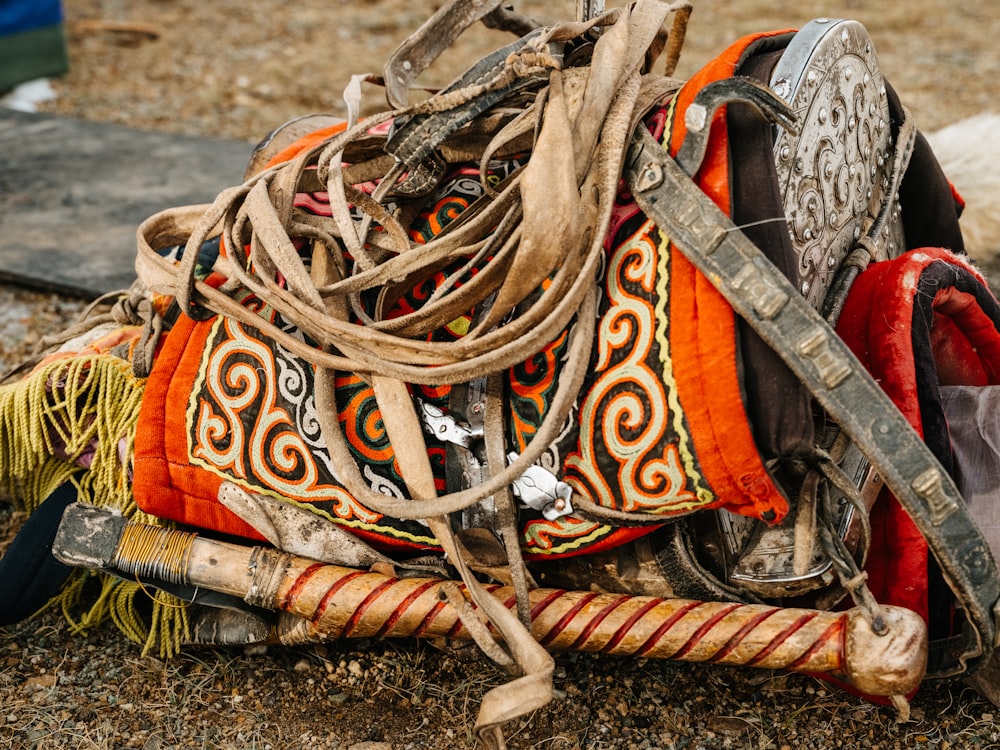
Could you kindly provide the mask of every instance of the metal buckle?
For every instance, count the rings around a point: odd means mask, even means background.
[[[555,474],[537,465],[531,465],[521,476],[512,483],[512,488],[515,495],[523,504],[540,512],[546,520],[553,521],[563,516],[574,513],[571,501],[572,489],[569,485],[559,480]],[[520,456],[517,452],[509,452],[508,460],[511,464]]]

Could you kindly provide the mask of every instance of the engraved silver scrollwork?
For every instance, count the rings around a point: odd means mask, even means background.
[[[794,38],[775,69],[771,83],[773,90],[788,100],[799,119],[800,135],[779,131],[774,148],[780,190],[798,260],[798,279],[793,279],[803,295],[818,309],[835,273],[860,236],[868,231],[883,205],[893,159],[887,95],[871,41],[863,26],[856,22],[821,19],[805,26]],[[888,221],[885,232],[876,241],[882,259],[896,255],[904,248],[900,221]]]

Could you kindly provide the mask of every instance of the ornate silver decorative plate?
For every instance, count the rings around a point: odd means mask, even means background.
[[[772,74],[771,85],[776,94],[788,101],[799,118],[800,132],[797,136],[781,130],[775,139],[774,154],[785,210],[797,255],[800,292],[818,309],[835,272],[860,237],[868,231],[886,198],[892,161],[892,145],[886,89],[876,61],[874,47],[864,27],[854,20],[817,19],[804,26],[793,38]],[[898,204],[893,206],[893,216],[877,241],[879,259],[895,256],[904,248]]]

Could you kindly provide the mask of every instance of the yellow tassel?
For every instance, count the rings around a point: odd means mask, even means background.
[[[129,464],[119,457],[132,456],[137,422],[145,381],[134,377],[130,363],[113,356],[95,355],[58,360],[42,366],[21,381],[0,387],[0,497],[9,497],[30,513],[60,485],[72,480],[81,501],[118,508],[124,515],[149,523],[164,525],[162,520],[140,512],[135,506],[128,477]],[[183,602],[161,591],[152,596],[150,621],[145,623],[136,599],[143,590],[140,584],[82,570],[74,572],[59,594],[41,609],[58,606],[73,632],[82,634],[110,619],[127,638],[142,645],[144,654],[156,648],[163,658],[176,654],[189,634],[189,617]],[[95,599],[86,602],[87,592],[96,575],[101,587]]]
[[[59,485],[81,471],[79,462],[89,461],[89,469],[77,484],[85,499],[99,505],[112,505],[124,510],[131,502],[126,465],[119,460],[119,443],[131,449],[145,382],[133,377],[129,363],[115,357],[95,355],[50,362],[21,381],[0,388],[0,492],[10,497],[29,510],[33,510]]]
[[[158,648],[160,657],[167,658],[179,652],[183,641],[190,637],[190,626],[187,606],[182,603],[178,605],[179,600],[172,596],[161,591],[157,591],[154,600],[152,622],[147,639],[143,646],[143,655],[150,653],[154,648]]]
[[[143,621],[135,607],[135,599],[140,590],[139,585],[131,582],[120,581],[110,594],[108,598],[108,612],[115,625],[132,641],[139,644],[144,644],[149,635],[150,629],[149,624]]]

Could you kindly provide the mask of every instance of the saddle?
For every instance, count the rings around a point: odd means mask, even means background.
[[[23,457],[4,466],[5,482],[37,499],[74,476],[84,500],[120,503],[137,520],[329,564],[389,571],[400,580],[430,575],[462,582],[440,594],[457,611],[449,635],[464,629],[498,663],[517,665],[522,676],[485,701],[477,727],[484,742],[502,746],[501,723],[549,701],[552,662],[545,649],[598,594],[585,596],[539,637],[547,587],[599,591],[641,603],[599,649],[610,650],[663,599],[752,607],[723,650],[776,612],[805,607],[831,614],[852,602],[864,632],[917,638],[895,608],[911,611],[930,633],[930,655],[916,648],[929,676],[967,674],[991,662],[1000,582],[989,546],[959,489],[941,387],[987,392],[1000,379],[1000,307],[963,254],[959,202],[905,108],[880,73],[871,40],[860,23],[832,19],[740,39],[685,83],[673,78],[690,6],[642,0],[591,19],[537,29],[491,2],[449,3],[386,66],[387,112],[361,119],[349,86],[350,120],[311,115],[285,125],[260,142],[243,181],[210,204],[158,213],[139,228],[138,283],[86,340],[89,359],[67,376],[65,355],[43,361],[29,380],[50,404],[37,428],[62,463],[27,493]],[[62,531],[56,554],[75,565],[132,571],[144,582],[203,607],[198,620],[165,639],[223,642],[330,637],[320,618],[269,617],[275,596],[290,607],[314,574],[303,572],[289,590],[277,582],[292,563],[267,562],[275,579],[240,597],[200,595],[177,558],[149,560],[147,540],[112,554],[84,542],[81,531]],[[521,37],[422,102],[408,103],[408,86],[452,33],[481,17],[516,28]],[[841,663],[821,670],[801,651],[785,667],[828,673],[862,693],[904,705],[911,683],[875,684]],[[81,420],[81,397],[111,383],[134,396],[120,403]],[[28,386],[15,383],[0,399],[0,416],[25,399]],[[636,648],[652,652],[670,617]],[[400,603],[376,630],[384,635],[406,607]],[[101,423],[101,438],[65,428]],[[170,537],[188,560],[189,542]],[[354,633],[354,616],[336,632]]]

